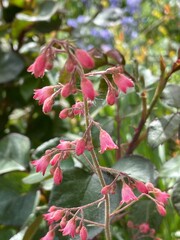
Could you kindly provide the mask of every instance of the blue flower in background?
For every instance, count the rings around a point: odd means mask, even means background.
[[[109,0],[110,7],[119,7],[120,3],[120,1],[118,0]]]
[[[128,0],[126,1],[127,7],[127,11],[128,11],[133,14],[138,11],[139,11],[140,7],[141,0]]]
[[[106,29],[92,28],[90,32],[92,36],[94,36],[102,39],[106,41],[108,41],[112,39],[112,34]]]
[[[79,25],[84,24],[88,22],[89,18],[88,16],[80,15],[76,18],[71,18],[67,20],[67,25],[74,28],[77,28]]]

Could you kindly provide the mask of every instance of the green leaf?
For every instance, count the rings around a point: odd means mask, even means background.
[[[148,142],[151,147],[156,147],[163,143],[167,140],[174,136],[179,128],[180,120],[180,114],[178,113],[176,114],[172,114],[159,119],[156,119],[150,123],[148,130],[148,139],[147,137]]]
[[[42,144],[37,148],[36,149],[33,153],[32,157],[35,159],[36,159],[40,157],[44,154],[46,150],[54,147],[57,145],[58,145],[59,141],[59,138],[56,137],[56,138],[51,139],[47,141]]]
[[[161,97],[162,102],[167,105],[171,107],[180,108],[180,86],[175,84],[170,84],[168,85],[167,85],[165,89],[163,91]]]
[[[29,160],[30,146],[30,142],[28,138],[22,135],[14,133],[13,133],[4,137],[0,142],[0,174],[9,172],[17,170],[23,171],[24,170],[29,166]]]
[[[10,239],[11,237],[12,235],[13,237],[16,232],[16,230],[11,228],[2,228],[4,229],[0,229],[0,235],[2,239]]]
[[[180,156],[175,156],[177,157],[172,158],[166,162],[165,163],[160,170],[160,177],[169,178],[178,178],[180,175]]]
[[[130,156],[124,157],[119,160],[113,167],[113,168],[118,170],[127,174],[131,177],[141,181],[148,182],[154,182],[156,177],[155,169],[153,164],[147,159],[141,156],[137,155],[132,155]]]
[[[162,217],[158,214],[155,203],[152,201],[148,199],[144,199],[143,201],[140,201],[134,204],[131,209],[129,216],[129,217],[134,223],[135,224],[139,224],[148,222],[150,225],[152,227],[157,230],[158,230],[159,227],[162,220]]]
[[[8,226],[16,226],[20,227],[27,220],[29,216],[34,210],[37,205],[39,197],[39,193],[36,191],[28,191],[30,190],[28,185],[24,185],[22,182],[22,178],[23,178],[25,174],[20,172],[18,173],[11,173],[0,176],[0,197],[1,201],[0,202],[0,224]]]
[[[20,20],[31,22],[47,21],[50,20],[50,19],[58,9],[58,4],[52,1],[46,1],[42,3],[39,9],[38,13],[34,13],[33,16],[31,12],[27,11],[26,12],[17,14],[16,18]]]
[[[38,83],[37,79],[36,79],[30,75],[28,73],[28,77],[27,75],[25,76],[24,77],[24,82],[20,88],[20,92],[24,100],[27,101],[31,98],[32,98],[33,92],[33,90],[37,88],[38,84]]]
[[[0,51],[0,67],[1,71],[0,78],[0,84],[2,83],[6,83],[13,80],[17,80],[17,78],[16,78],[21,71],[22,71],[24,67],[24,63],[21,57],[16,53],[11,51],[9,52],[4,52]]]
[[[103,197],[100,192],[102,187],[99,182],[97,175],[88,173],[81,169],[76,168],[68,171],[64,171],[63,180],[62,184],[58,186],[54,186],[50,196],[50,200],[49,205],[52,205],[64,207],[76,207],[84,205],[95,201]],[[104,221],[104,203],[102,203],[97,209],[97,205],[89,207],[84,210],[84,217],[89,220],[98,222],[103,223]],[[119,204],[120,200],[120,196],[117,192],[117,194],[111,196],[111,210],[114,210]],[[93,238],[99,232],[103,229],[97,229],[96,226],[88,229],[89,234],[89,238]],[[112,181],[112,177],[111,177],[106,174],[105,173],[105,177],[108,183]]]
[[[180,215],[180,178],[176,183],[173,189],[172,198],[172,202],[175,208],[179,215]]]
[[[60,27],[62,21],[59,15],[59,13],[54,14],[53,16],[50,20],[45,22],[46,21],[37,22],[35,26],[35,29],[42,33],[48,33],[52,31],[58,30]]]
[[[47,172],[43,177],[42,173],[37,172],[39,173],[34,173],[30,174],[24,178],[23,179],[22,181],[26,184],[33,184],[38,183],[42,181],[48,176],[51,174]]]
[[[40,214],[39,216],[35,218],[35,220],[31,223],[30,227],[29,225],[22,240],[29,240],[33,239],[33,238],[35,234],[39,228],[40,225],[42,221],[42,217]]]

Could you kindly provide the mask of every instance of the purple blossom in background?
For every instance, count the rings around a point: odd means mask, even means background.
[[[133,38],[131,39],[135,39],[138,35],[137,30],[136,32],[137,27],[137,23],[134,19],[134,18],[130,16],[128,17],[124,17],[121,22],[124,32],[127,36]]]
[[[93,28],[91,30],[91,35],[102,39],[106,41],[108,41],[112,39],[112,35],[107,29],[103,29]]]
[[[110,7],[119,7],[120,3],[120,1],[118,0],[109,0]]]
[[[138,11],[140,10],[140,8],[141,0],[128,0],[126,1],[127,7],[127,12],[129,12],[133,14]]]
[[[67,21],[67,25],[73,28],[77,28],[78,26],[77,19],[68,19]]]
[[[67,20],[67,25],[71,27],[76,28],[81,24],[83,24],[88,23],[86,22],[90,19],[89,18],[88,16],[80,15],[76,18],[71,18]]]
[[[135,27],[136,24],[133,18],[134,17],[129,17],[131,16],[127,17],[123,17],[122,21],[121,22],[123,26],[127,26],[125,25],[130,26],[134,25]]]

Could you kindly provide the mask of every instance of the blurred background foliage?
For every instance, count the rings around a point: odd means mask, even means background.
[[[88,50],[95,48],[99,49],[98,56],[101,60],[108,51],[114,49],[118,50],[116,61],[112,59],[112,64],[125,63],[125,70],[138,81],[136,90],[120,97],[119,102],[119,108],[105,106],[103,90],[96,102],[96,107],[92,111],[92,115],[102,124],[104,128],[115,137],[120,134],[122,153],[131,139],[140,117],[141,109],[141,93],[145,90],[147,94],[147,103],[150,103],[160,75],[160,57],[161,55],[168,70],[177,59],[177,55],[180,39],[180,6],[178,1],[174,0],[100,0],[50,0],[1,0],[0,19],[0,146],[0,240],[22,240],[38,239],[44,235],[47,230],[41,216],[47,209],[49,198],[53,199],[55,194],[52,190],[51,176],[36,174],[29,163],[32,158],[36,159],[43,154],[44,150],[58,143],[59,138],[73,139],[78,137],[83,131],[81,119],[79,118],[63,121],[58,118],[59,111],[73,103],[74,99],[70,96],[67,100],[59,99],[52,112],[47,115],[42,114],[41,108],[33,99],[33,90],[51,84],[57,83],[59,78],[59,70],[66,60],[64,54],[55,59],[53,71],[47,73],[43,79],[36,79],[25,70],[31,64],[38,55],[43,45],[54,38],[74,40],[78,47]],[[139,205],[135,205],[122,221],[115,222],[112,227],[113,239],[131,239],[131,234],[126,225],[128,218],[138,223],[149,221],[152,227],[156,229],[158,236],[166,240],[175,240],[180,239],[180,179],[180,163],[179,150],[180,120],[178,111],[180,107],[180,77],[178,71],[172,75],[169,83],[155,107],[147,122],[143,140],[133,152],[149,160],[138,166],[136,170],[141,174],[144,170],[144,164],[153,164],[156,170],[150,168],[154,176],[152,180],[163,190],[169,190],[172,196],[167,212],[167,216],[163,219],[154,215],[154,208],[146,200]],[[117,166],[115,153],[109,152],[99,157],[101,164],[108,167]],[[74,170],[74,162],[72,158],[63,165],[64,170]],[[125,164],[124,171],[133,172],[133,166]],[[116,116],[120,116],[120,129],[116,132],[117,126]],[[98,133],[94,132],[94,143],[98,146],[96,138]],[[90,238],[95,237],[98,232],[94,231]],[[104,89],[100,84],[99,89]],[[71,194],[77,194],[76,190]],[[100,235],[97,239],[103,239]],[[146,180],[141,176],[141,180]]]

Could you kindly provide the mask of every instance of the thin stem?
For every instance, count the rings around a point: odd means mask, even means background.
[[[120,110],[120,102],[117,98],[116,105],[116,117],[115,117],[117,125],[117,144],[118,148],[116,152],[116,160],[118,161],[121,157],[121,140],[120,129],[121,125]]]
[[[108,194],[106,195],[105,196],[105,232],[106,240],[111,240],[110,222],[110,198]],[[99,178],[100,182],[103,188],[106,184],[106,183],[104,179],[103,174],[100,167],[97,156],[96,157],[96,153],[94,149],[95,148],[92,148],[91,153],[91,155],[96,172]],[[85,97],[84,98],[84,108],[85,116],[86,128],[87,130],[90,124],[89,117],[89,112],[88,103]],[[92,143],[92,140],[91,131],[88,131],[88,136]]]
[[[157,87],[150,105],[149,109],[146,109],[146,98],[142,97],[142,103],[143,109],[141,118],[139,124],[135,133],[132,139],[126,152],[126,155],[128,155],[132,153],[137,146],[137,142],[140,136],[142,130],[145,124],[147,119],[152,111],[160,96],[167,83],[168,79],[169,79],[173,72],[171,70],[164,78],[164,73],[160,78],[159,83]]]

